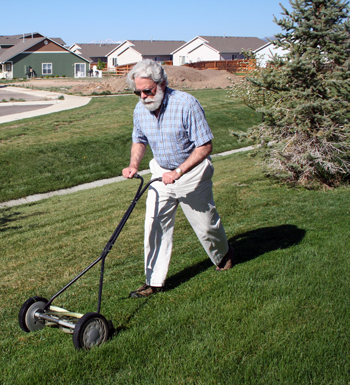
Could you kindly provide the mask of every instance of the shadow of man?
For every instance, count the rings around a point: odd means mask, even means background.
[[[307,232],[297,227],[298,226],[285,224],[280,226],[266,227],[246,232],[238,235],[229,239],[229,243],[233,245],[235,252],[235,264],[243,263],[256,258],[270,251],[288,248],[301,242]],[[211,267],[213,266],[212,262],[208,259],[205,260],[194,265],[190,266],[171,276],[167,280],[164,289],[166,291],[171,290]]]

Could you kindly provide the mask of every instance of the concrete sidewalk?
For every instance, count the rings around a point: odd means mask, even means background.
[[[0,124],[23,119],[44,115],[52,113],[84,106],[90,102],[91,98],[87,97],[69,95],[52,92],[14,87],[5,86],[0,88],[2,95],[5,91],[10,96],[12,92],[16,97],[20,94],[23,99],[28,101],[22,102],[12,102],[0,103],[0,108],[5,108],[13,107],[15,113],[2,116],[0,116]],[[16,107],[20,108],[24,106],[33,106],[33,110],[24,112],[16,113]],[[40,106],[44,106],[47,105],[47,107],[36,109]],[[62,95],[64,99],[59,100]],[[33,100],[34,96],[37,100]]]
[[[54,196],[65,195],[73,193],[80,191],[103,186],[109,184],[126,180],[123,176],[119,176],[113,178],[105,179],[72,187],[71,188],[63,189],[46,193],[33,195],[23,198],[6,202],[0,203],[0,208],[12,207],[24,204],[31,203],[50,198]],[[233,150],[218,154],[215,154],[211,156],[213,158],[221,156],[225,156],[241,152],[249,151],[254,149],[254,146],[250,146],[239,149]],[[145,175],[150,173],[150,170],[147,169],[139,172],[139,175]]]

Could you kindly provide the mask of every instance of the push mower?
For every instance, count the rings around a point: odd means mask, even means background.
[[[37,296],[29,298],[22,306],[19,313],[19,325],[23,331],[28,332],[40,330],[47,326],[57,327],[65,333],[73,334],[73,343],[76,349],[88,349],[106,342],[110,335],[110,331],[113,327],[100,312],[101,307],[103,280],[105,260],[139,199],[153,182],[162,180],[162,178],[158,178],[150,180],[143,188],[144,180],[140,175],[135,174],[134,178],[140,179],[140,184],[133,200],[99,257],[65,286],[54,295],[50,300]],[[84,314],[69,311],[59,307],[51,305],[54,300],[101,260],[101,266],[98,297],[97,312],[91,312]]]

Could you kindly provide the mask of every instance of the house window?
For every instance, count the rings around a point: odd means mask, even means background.
[[[11,72],[11,63],[6,63],[5,66],[5,71],[10,72]]]
[[[86,75],[86,63],[75,63],[75,77],[85,77]]]
[[[42,63],[42,74],[45,75],[52,75],[53,71],[52,70],[52,63]]]
[[[112,58],[112,64],[113,66],[117,66],[118,65],[117,60],[117,58]]]

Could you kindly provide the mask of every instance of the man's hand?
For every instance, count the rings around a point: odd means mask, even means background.
[[[128,167],[123,169],[122,173],[124,177],[129,179],[133,178],[133,177],[137,172],[138,171],[137,168],[132,167]]]
[[[180,178],[180,174],[178,173],[174,170],[174,171],[164,173],[162,176],[162,181],[165,185],[170,184],[172,184],[176,182],[174,181]]]
[[[144,144],[140,143],[133,143],[131,149],[131,157],[129,165],[129,167],[123,169],[122,173],[125,178],[131,179],[137,173],[138,169],[138,167],[146,151],[146,147]]]

